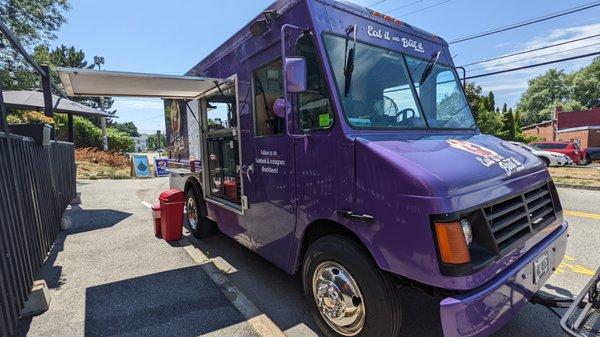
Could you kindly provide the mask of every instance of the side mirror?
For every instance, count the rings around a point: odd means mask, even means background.
[[[307,91],[307,68],[306,59],[299,57],[286,57],[284,63],[286,78],[285,77],[287,92],[290,93],[299,93]]]

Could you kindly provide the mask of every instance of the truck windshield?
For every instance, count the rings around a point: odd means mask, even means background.
[[[423,74],[432,61],[414,58],[389,50],[358,42],[356,46],[356,55],[350,90],[346,96],[344,92],[345,77],[344,72],[347,49],[346,38],[325,34],[324,41],[347,119],[352,126],[358,128],[459,128],[473,128],[475,123],[463,91],[455,71],[450,67],[438,63],[433,66],[428,76]]]

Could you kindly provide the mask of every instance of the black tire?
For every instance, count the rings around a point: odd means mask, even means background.
[[[197,238],[204,238],[209,236],[214,233],[213,226],[209,219],[207,219],[204,210],[203,206],[200,202],[200,199],[197,192],[195,188],[191,188],[186,192],[186,196],[185,207],[186,205],[185,220],[186,226],[191,233]],[[189,216],[192,216],[193,212],[195,212],[196,221],[193,224]],[[189,206],[195,207],[195,211]]]
[[[364,337],[368,336],[387,337],[397,337],[400,331],[402,320],[402,313],[400,297],[398,288],[389,275],[381,271],[365,250],[352,240],[340,235],[330,235],[322,238],[311,244],[305,255],[303,265],[303,282],[306,299],[310,302],[312,315],[318,325],[327,337],[337,337],[344,336],[331,328],[319,310],[313,292],[312,279],[317,267],[324,262],[332,261],[342,266],[352,277],[355,281],[363,298],[358,303],[364,302],[364,324],[359,332],[355,336]]]
[[[592,162],[591,157],[588,155],[586,155],[586,158],[582,161],[581,165],[582,165],[586,166],[591,164]]]
[[[548,158],[544,157],[539,157],[542,161],[543,163],[544,161],[545,166],[548,167],[550,166],[550,160]]]

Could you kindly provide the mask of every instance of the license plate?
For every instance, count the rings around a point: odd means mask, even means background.
[[[538,257],[534,262],[534,283],[537,283],[543,276],[543,275],[547,273],[549,268],[548,254],[547,252]]]

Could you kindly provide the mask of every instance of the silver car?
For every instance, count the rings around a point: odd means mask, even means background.
[[[572,159],[566,155],[559,153],[547,151],[542,150],[531,145],[529,145],[519,142],[509,142],[516,146],[526,150],[534,154],[544,162],[547,167],[554,166],[563,166],[572,165],[573,163]]]

